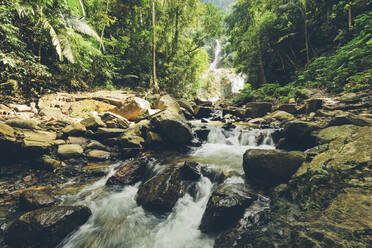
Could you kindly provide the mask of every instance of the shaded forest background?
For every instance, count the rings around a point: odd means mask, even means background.
[[[133,89],[152,87],[152,64],[153,34],[156,34],[156,56],[157,76],[160,88],[176,96],[191,97],[196,95],[202,82],[202,76],[213,58],[211,53],[215,39],[221,38],[224,51],[223,66],[233,67],[247,76],[246,86],[237,100],[243,102],[254,100],[267,100],[279,98],[284,102],[292,98],[301,98],[302,89],[310,87],[324,89],[331,92],[364,90],[371,87],[372,41],[372,23],[371,0],[344,0],[340,1],[310,0],[240,0],[236,1],[208,0],[155,0],[156,29],[152,27],[152,0],[35,0],[0,0],[0,89],[3,95],[18,95],[34,96],[59,90],[76,90],[128,88]]]

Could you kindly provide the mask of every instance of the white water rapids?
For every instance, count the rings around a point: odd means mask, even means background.
[[[140,183],[134,186],[127,186],[118,192],[107,190],[105,184],[108,178],[113,175],[120,164],[114,164],[109,169],[107,176],[83,189],[77,194],[64,196],[64,204],[81,205],[87,205],[92,211],[92,215],[87,223],[65,240],[60,246],[64,248],[165,248],[211,248],[214,244],[214,238],[203,234],[199,229],[200,222],[213,188],[213,183],[207,178],[203,176],[197,184],[197,194],[194,198],[188,194],[178,200],[173,210],[169,215],[157,216],[145,211],[142,207],[138,206],[135,199]],[[274,149],[270,134],[272,130],[245,130],[239,127],[227,132],[220,127],[211,127],[212,129],[208,137],[208,141],[187,155],[188,157],[208,166],[228,170],[233,170],[242,173],[242,157],[244,152],[250,148],[258,147],[256,141],[258,136],[264,135],[263,143],[259,147],[263,149]],[[155,162],[155,167],[160,165]]]

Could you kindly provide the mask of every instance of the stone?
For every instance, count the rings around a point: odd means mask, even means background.
[[[100,119],[102,118],[96,117],[90,117],[81,121],[80,123],[86,127],[86,129],[92,130],[96,130],[99,127],[106,127],[106,124]]]
[[[109,152],[95,149],[88,152],[87,155],[86,155],[88,159],[100,161],[108,160],[110,158],[111,154]]]
[[[44,247],[55,247],[66,237],[73,231],[86,222],[91,215],[91,211],[86,206],[52,206],[31,211],[24,214],[8,226],[5,231],[5,242],[12,247],[26,248],[27,247],[35,248]]]
[[[336,114],[336,115],[328,124],[328,126],[334,126],[350,124],[358,126],[372,126],[372,119],[363,116],[357,115],[352,114],[347,112],[342,112],[344,113]]]
[[[206,141],[208,138],[208,136],[211,130],[206,127],[202,127],[198,129],[196,129],[194,130],[196,135],[197,135],[198,138],[202,141]]]
[[[331,142],[331,141],[341,137],[346,138],[352,135],[355,131],[359,129],[359,127],[358,126],[350,125],[344,125],[340,126],[332,126],[321,130],[314,133],[313,134],[316,138],[318,144],[322,144]]]
[[[323,100],[321,99],[307,99],[309,100],[305,100],[305,106],[306,114],[310,114],[311,112],[315,112],[320,109],[321,109],[323,104]]]
[[[250,102],[245,105],[245,111],[246,109],[245,116],[247,117],[254,118],[261,117],[265,116],[268,112],[271,112],[272,108],[272,104],[267,102]]]
[[[269,119],[267,120],[273,119],[281,121],[291,121],[295,119],[295,117],[291,114],[287,112],[278,110],[266,116],[265,115],[265,119]]]
[[[277,110],[284,111],[291,114],[295,114],[297,111],[297,109],[295,104],[280,104],[282,105],[278,106]]]
[[[125,132],[120,136],[119,141],[122,147],[127,148],[142,148],[145,142],[144,138],[143,138],[136,133],[134,129]]]
[[[89,142],[88,139],[87,139],[83,137],[76,137],[70,136],[69,138],[68,136],[67,142],[70,144],[77,144],[83,146],[84,146]]]
[[[243,167],[245,174],[247,180],[265,187],[273,187],[283,183],[287,183],[293,175],[306,159],[306,155],[302,152],[296,151],[286,152],[275,150],[251,149],[246,151],[243,157]]]
[[[245,209],[257,199],[257,196],[253,194],[246,188],[244,184],[239,184],[223,183],[216,188],[213,192],[211,196],[208,201],[207,206],[203,215],[200,226],[200,230],[205,233],[217,233],[230,228],[237,224],[238,220],[243,216]]]
[[[115,128],[98,128],[96,132],[93,136],[94,136],[101,139],[113,138],[121,136],[126,130],[127,129]]]
[[[280,141],[275,135],[273,137],[278,149],[291,150],[299,150],[303,151],[310,148],[316,146],[316,140],[314,136],[312,136],[312,132],[320,129],[320,127],[314,123],[294,120],[294,121],[287,122],[284,126],[283,130],[276,134],[280,137]]]
[[[194,113],[194,109],[191,103],[184,99],[181,99],[177,100],[177,101],[180,107],[184,108],[185,109],[190,113]]]
[[[65,141],[61,139],[58,139],[54,141],[54,145],[58,145],[56,146],[61,145],[67,143]]]
[[[143,116],[151,107],[150,103],[146,100],[136,97],[130,97],[125,100],[122,103],[120,107],[117,107],[111,110],[110,111],[123,117],[131,121],[136,120]]]
[[[18,119],[13,119],[15,120],[10,120],[6,121],[6,124],[11,126],[14,127],[26,129],[30,129],[32,130],[37,128],[38,124],[36,121],[32,120]]]
[[[15,130],[10,126],[2,122],[0,122],[0,141],[7,141],[14,142],[16,139],[15,134]]]
[[[198,181],[201,177],[202,176],[201,171],[201,167],[199,163],[190,161],[185,161],[185,162],[181,169],[182,173],[182,179],[185,180],[194,181]]]
[[[62,132],[68,135],[74,136],[78,136],[83,135],[85,134],[87,130],[86,130],[85,126],[80,123],[74,123],[70,125],[69,125],[62,129]]]
[[[16,111],[19,112],[31,112],[32,110],[33,109],[29,106],[25,105],[16,105],[15,108]]]
[[[138,159],[136,159],[124,165],[112,176],[107,180],[106,185],[110,186],[113,185],[118,185],[122,186],[129,185],[133,185],[142,180],[146,172],[148,164],[149,161],[147,157],[142,157]]]
[[[162,110],[166,110],[171,111],[177,114],[181,113],[180,112],[180,106],[178,102],[174,98],[169,95],[162,95],[155,103],[155,108]]]
[[[83,148],[80,145],[76,144],[66,144],[58,146],[58,150],[57,152],[59,156],[65,159],[74,158],[82,156],[84,151],[83,152]]]
[[[211,115],[213,111],[211,107],[200,106],[196,106],[194,110],[194,114],[196,118],[200,119],[203,118],[207,118],[211,117]]]
[[[40,160],[41,160],[42,168],[53,171],[54,169],[58,169],[58,168],[66,166],[66,164],[64,162],[57,160],[53,158],[48,155],[43,155]]]
[[[86,148],[89,149],[107,150],[106,146],[105,146],[98,141],[94,140],[91,140],[89,144],[88,144]]]
[[[44,117],[48,119],[59,120],[63,120],[63,116],[62,112],[60,108],[56,108],[47,107],[43,108],[39,111],[39,115]]]
[[[24,137],[22,145],[23,149],[28,153],[29,153],[34,156],[36,156],[47,151],[51,146],[53,146],[56,139],[56,133],[43,131],[34,131],[24,130],[23,133]]]
[[[165,111],[151,119],[151,123],[154,128],[153,131],[158,132],[165,141],[170,143],[169,145],[176,144],[174,145],[182,146],[189,145],[193,138],[192,130],[187,124],[185,119],[181,116],[173,113],[169,111]]]
[[[21,207],[24,209],[32,210],[36,209],[50,206],[55,205],[59,202],[59,200],[48,193],[44,191],[38,190],[29,190],[27,191],[26,191],[21,194],[19,199]]]
[[[106,127],[116,128],[120,128],[125,129],[129,127],[130,123],[127,119],[119,115],[115,114],[111,112],[105,112],[100,114],[102,121],[108,126]]]
[[[147,210],[152,211],[167,212],[172,210],[178,199],[185,195],[185,188],[184,184],[181,179],[181,170],[179,166],[169,165],[161,172],[157,175],[153,177],[140,186],[136,198],[137,203]]]
[[[164,146],[164,142],[160,135],[158,133],[151,131],[150,130],[147,134],[146,138],[145,143],[150,146],[156,148]]]

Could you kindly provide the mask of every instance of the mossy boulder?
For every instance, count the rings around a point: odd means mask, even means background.
[[[245,174],[247,180],[268,187],[276,186],[282,183],[287,183],[291,177],[297,170],[305,160],[306,156],[303,152],[296,151],[288,152],[273,150],[251,149],[246,151],[243,157],[243,167]]]

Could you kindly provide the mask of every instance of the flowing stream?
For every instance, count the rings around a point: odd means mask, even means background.
[[[120,247],[129,248],[202,248],[213,247],[214,238],[201,233],[198,227],[214,185],[208,178],[204,177],[197,183],[197,196],[193,197],[187,194],[179,200],[171,213],[163,216],[157,216],[144,210],[141,206],[137,205],[135,198],[140,184],[125,187],[119,192],[106,189],[105,184],[107,179],[121,166],[120,162],[109,167],[107,176],[84,188],[76,194],[64,196],[63,204],[84,205],[89,206],[93,213],[88,222],[64,241],[60,246],[66,248],[116,248]],[[207,142],[186,155],[186,158],[196,160],[207,166],[227,170],[232,170],[242,173],[242,155],[249,148],[274,149],[270,134],[272,130],[246,130],[240,127],[227,131],[219,127],[211,127]],[[152,166],[156,167],[161,166],[156,160]],[[260,140],[261,145],[256,144],[258,137],[264,137]]]

